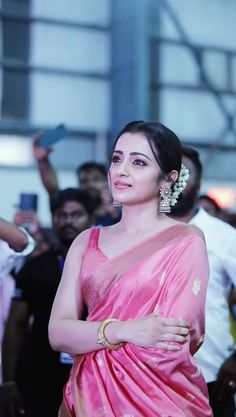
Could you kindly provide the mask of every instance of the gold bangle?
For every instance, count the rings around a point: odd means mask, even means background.
[[[105,328],[112,322],[118,322],[119,320],[113,318],[109,318],[101,322],[98,328],[98,336],[97,343],[102,345],[110,349],[117,349],[124,345],[123,344],[122,342],[115,344],[109,342],[105,335]]]

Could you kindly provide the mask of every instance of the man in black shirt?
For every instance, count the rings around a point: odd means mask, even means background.
[[[16,281],[16,287],[6,328],[3,345],[3,378],[8,392],[6,396],[6,417],[15,416],[22,412],[26,412],[27,417],[56,417],[61,402],[63,386],[68,378],[71,362],[71,358],[65,353],[54,352],[50,346],[48,338],[48,323],[53,302],[60,280],[65,257],[70,246],[76,236],[91,224],[91,217],[94,207],[91,196],[84,191],[76,189],[67,189],[60,192],[51,199],[51,207],[53,228],[58,240],[58,247],[29,260],[18,274]],[[23,349],[24,367],[22,374],[22,361],[19,360]],[[20,377],[17,381],[17,373]]]

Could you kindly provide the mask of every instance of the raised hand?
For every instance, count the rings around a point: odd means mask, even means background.
[[[44,147],[40,145],[40,138],[44,132],[41,130],[42,131],[38,131],[34,136],[33,141],[33,152],[34,158],[38,161],[40,161],[48,158],[48,155],[54,150],[51,148],[44,148]]]

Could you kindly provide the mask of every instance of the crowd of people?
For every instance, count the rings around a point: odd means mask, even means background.
[[[1,346],[0,389],[0,417],[57,417],[113,417],[235,417],[236,369],[236,352],[229,317],[229,297],[233,298],[236,281],[236,231],[216,202],[207,196],[200,196],[202,168],[198,152],[191,148],[183,146],[174,132],[158,122],[135,121],[125,125],[116,137],[107,168],[97,162],[86,162],[77,168],[78,188],[60,189],[56,172],[50,160],[50,150],[40,145],[40,133],[33,139],[33,152],[41,179],[48,194],[52,223],[49,239],[45,233],[35,212],[28,212],[30,226],[26,231],[21,210],[17,212],[12,225],[0,218],[0,342]]]

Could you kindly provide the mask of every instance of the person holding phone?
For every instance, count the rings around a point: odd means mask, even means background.
[[[30,256],[36,256],[45,251],[49,249],[50,241],[46,237],[42,228],[41,227],[37,213],[38,194],[32,193],[27,193],[25,192],[20,194],[20,200],[18,205],[17,203],[17,208],[14,214],[13,221],[17,226],[20,226],[27,230],[34,239],[35,243],[35,247],[33,252]]]
[[[31,257],[16,276],[16,286],[13,296],[8,320],[6,326],[3,344],[3,378],[8,391],[5,396],[5,412],[4,417],[16,417],[18,412],[24,409],[27,417],[57,417],[58,411],[62,396],[63,386],[68,379],[72,361],[66,354],[54,352],[51,348],[48,339],[48,323],[51,309],[61,276],[65,257],[70,246],[78,234],[91,225],[91,216],[95,207],[92,199],[88,193],[74,188],[70,188],[61,191],[51,199],[50,204],[52,219],[52,226],[58,241],[58,245],[47,250],[36,257]],[[19,374],[19,366],[22,366],[21,355],[22,350],[25,345],[24,354],[25,362],[23,372]]]
[[[77,168],[76,172],[78,183],[78,187],[83,190],[88,191],[93,197],[97,197],[99,204],[97,209],[94,214],[93,223],[99,225],[109,225],[117,222],[120,218],[120,211],[113,206],[112,199],[107,184],[107,169],[103,164],[95,162],[86,162]],[[58,192],[60,188],[55,170],[51,163],[49,156],[53,150],[48,139],[46,145],[42,146],[41,139],[43,136],[43,132],[41,131],[35,135],[33,142],[33,152],[39,171],[42,182],[49,195],[52,196]],[[55,137],[52,135],[53,144]],[[47,138],[51,137],[47,133]]]

